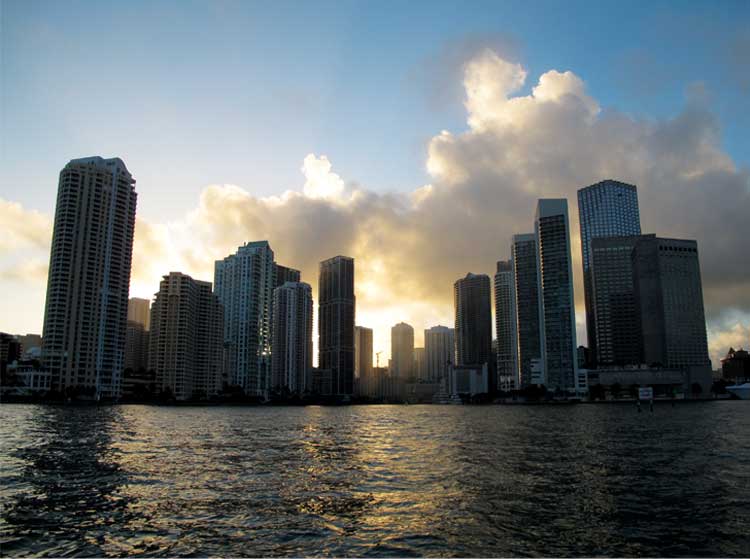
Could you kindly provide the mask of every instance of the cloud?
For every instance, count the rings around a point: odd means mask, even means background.
[[[426,166],[432,180],[408,192],[374,193],[340,177],[326,155],[307,154],[302,163],[303,185],[270,198],[252,196],[252,185],[210,185],[202,191],[197,207],[173,223],[137,221],[131,294],[148,297],[157,289],[160,276],[174,269],[212,281],[214,261],[231,253],[245,241],[268,239],[279,263],[301,269],[303,278],[316,288],[319,261],[340,253],[356,258],[357,323],[375,328],[375,348],[389,354],[389,326],[402,320],[413,324],[420,344],[422,328],[453,322],[452,285],[468,272],[493,274],[496,260],[508,258],[511,235],[532,231],[535,205],[538,197],[565,197],[569,200],[578,314],[582,314],[583,299],[575,190],[608,177],[638,184],[643,232],[699,240],[707,316],[710,322],[731,309],[750,313],[750,265],[743,233],[750,204],[750,171],[737,167],[721,146],[721,133],[706,95],[692,89],[682,110],[673,118],[660,120],[636,118],[599,104],[580,77],[568,69],[546,71],[529,89],[527,68],[495,51],[482,48],[463,64],[465,129],[439,132],[428,142]],[[725,329],[711,330],[712,349],[726,343]]]
[[[0,253],[4,253],[24,249],[46,249],[49,245],[52,228],[52,222],[50,217],[35,210],[26,210],[21,204],[0,198],[0,230],[2,234],[0,238]]]
[[[731,346],[735,349],[750,349],[750,313],[745,314],[731,311],[726,313],[718,319],[709,323],[708,329],[709,345],[709,351],[714,368],[720,368],[720,362],[721,358],[725,357],[728,350]]]
[[[48,273],[48,262],[35,258],[30,258],[6,267],[0,271],[0,280],[7,280],[16,282],[35,283],[44,286],[46,284]]]

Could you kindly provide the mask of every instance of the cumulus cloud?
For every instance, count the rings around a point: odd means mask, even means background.
[[[0,254],[25,249],[44,249],[49,246],[52,228],[52,223],[50,217],[35,210],[25,209],[21,204],[0,198],[0,230],[2,234],[0,238]]]
[[[707,315],[711,321],[728,308],[750,311],[750,265],[743,236],[750,202],[750,171],[738,168],[721,148],[720,131],[706,95],[687,95],[684,108],[673,118],[661,120],[635,118],[610,108],[602,108],[579,76],[567,69],[545,71],[525,95],[517,94],[528,86],[528,70],[492,50],[483,49],[464,64],[466,129],[440,132],[428,142],[426,166],[431,177],[430,184],[415,186],[412,192],[380,193],[347,186],[326,155],[307,154],[302,164],[303,186],[274,197],[258,198],[239,185],[212,185],[203,190],[197,208],[170,224],[137,221],[132,294],[149,297],[157,288],[160,275],[176,269],[211,281],[214,260],[226,256],[247,240],[268,239],[279,263],[300,268],[304,279],[316,287],[319,261],[340,253],[356,258],[357,323],[375,328],[375,348],[389,353],[389,326],[404,319],[415,327],[420,344],[420,330],[438,323],[452,324],[452,284],[468,272],[493,274],[495,261],[508,258],[511,235],[531,231],[535,204],[538,197],[567,197],[569,201],[578,312],[582,313],[582,289],[575,190],[608,177],[638,184],[643,232],[699,240]],[[712,345],[727,343],[723,333],[736,326],[719,325],[711,331]]]

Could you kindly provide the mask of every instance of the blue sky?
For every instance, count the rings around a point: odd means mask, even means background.
[[[586,81],[589,92],[605,106],[650,119],[674,115],[683,106],[687,87],[702,81],[721,124],[723,145],[739,164],[750,164],[748,86],[732,65],[731,47],[747,35],[750,18],[749,2],[403,2],[195,2],[186,0],[149,2],[50,2],[5,0],[2,4],[2,195],[33,208],[52,212],[57,172],[70,158],[92,154],[120,155],[134,171],[144,201],[138,212],[148,218],[175,216],[193,206],[200,190],[209,183],[238,183],[258,195],[275,194],[301,185],[300,162],[310,152],[328,154],[340,175],[376,191],[413,189],[428,181],[424,168],[427,141],[442,129],[460,131],[466,126],[455,53],[479,43],[498,45],[528,68],[527,90],[546,69],[573,70]]]

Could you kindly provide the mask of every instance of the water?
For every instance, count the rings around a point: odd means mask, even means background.
[[[582,405],[566,407],[374,406],[283,408],[210,408],[126,406],[87,408],[22,405],[0,405],[0,552],[4,556],[34,555],[263,556],[269,555],[406,556],[608,555],[613,556],[750,556],[750,405],[746,402],[711,402],[675,406],[657,404],[654,414],[637,412],[631,405]]]

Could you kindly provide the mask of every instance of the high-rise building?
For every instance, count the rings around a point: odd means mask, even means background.
[[[212,292],[210,282],[195,280],[186,274],[172,272],[163,277],[151,308],[151,329],[149,333],[149,368],[154,370],[156,377],[156,389],[161,392],[169,392],[178,400],[215,395],[222,389],[223,309],[218,299]]]
[[[414,331],[411,325],[402,322],[392,327],[391,332],[391,355],[392,365],[390,371],[391,376],[395,378],[408,379],[414,377]]]
[[[272,375],[271,388],[275,391],[301,395],[312,388],[307,383],[311,379],[312,356],[313,302],[310,284],[298,282],[287,282],[273,291],[272,344]]]
[[[495,360],[492,354],[491,292],[489,276],[483,274],[474,274],[470,273],[454,283],[455,333],[455,365],[478,365],[487,364],[489,370],[494,368]],[[492,379],[489,386],[493,386]]]
[[[573,281],[567,199],[539,199],[535,217],[535,233],[537,240],[537,269],[540,298],[540,337],[542,353],[541,358],[544,382],[548,389],[569,392],[578,392],[578,382],[577,351]]]
[[[284,285],[285,283],[290,282],[297,283],[301,281],[301,272],[298,270],[277,264],[275,264],[275,280],[274,287],[279,287]]]
[[[130,298],[128,301],[128,306],[127,321],[140,323],[147,332],[150,328],[150,302],[148,299],[138,298]]]
[[[125,356],[124,369],[134,371],[145,369],[148,365],[148,342],[150,319],[150,300],[139,298],[130,298],[128,302],[128,317],[126,331]]]
[[[512,245],[512,255],[516,310],[516,330],[518,350],[517,349],[520,383],[521,387],[526,387],[532,384],[532,364],[542,358],[540,331],[540,308],[537,263],[537,245],[535,233],[514,235]]]
[[[425,382],[427,381],[427,366],[425,348],[423,347],[414,347],[414,363],[413,367],[414,375],[418,381]]]
[[[320,263],[319,292],[319,368],[331,370],[333,394],[341,396],[351,395],[353,391],[354,367],[354,336],[355,314],[354,275],[354,261],[351,257],[337,256]]]
[[[639,316],[635,296],[632,252],[638,241],[648,236],[597,237],[591,240],[590,267],[590,297],[595,314],[594,322],[597,344],[594,362],[601,366],[619,366],[641,364],[642,342]]]
[[[424,338],[426,358],[427,377],[430,382],[438,382],[447,377],[451,364],[455,364],[455,353],[454,330],[447,327],[438,325],[424,330]]]
[[[52,372],[52,389],[64,392],[73,391],[84,397],[115,399],[120,395],[125,346],[128,300],[136,206],[135,181],[120,158],[89,157],[70,161],[60,173],[49,269],[44,323],[42,356],[45,366]]]
[[[513,261],[497,261],[497,269],[494,279],[495,303],[495,313],[497,340],[497,367],[498,389],[509,390],[520,386],[520,381],[518,377],[518,347],[516,313]]]
[[[271,347],[271,318],[273,289],[276,281],[276,268],[273,251],[266,240],[247,243],[238,248],[237,252],[215,263],[214,290],[224,308],[224,338],[226,357],[226,369],[230,384],[240,386],[246,394],[263,398],[267,397],[270,383]]]
[[[710,373],[710,361],[708,351],[701,278],[697,245],[696,241],[660,238],[648,235],[639,238],[633,249],[634,289],[639,314],[643,348],[643,362],[650,365],[655,364],[670,368],[689,367],[705,367]]]
[[[635,185],[612,180],[605,180],[578,190],[578,201],[584,284],[588,346],[596,360],[597,355],[596,318],[595,302],[593,298],[592,271],[592,240],[596,238],[640,235],[641,231],[637,190]]]
[[[136,371],[147,368],[148,364],[149,333],[140,322],[128,320],[126,328],[125,358],[124,365],[124,370]]]
[[[359,393],[365,395],[372,395],[374,389],[373,380],[373,333],[372,329],[360,326],[355,326],[355,372],[354,370],[355,382],[359,388]]]

